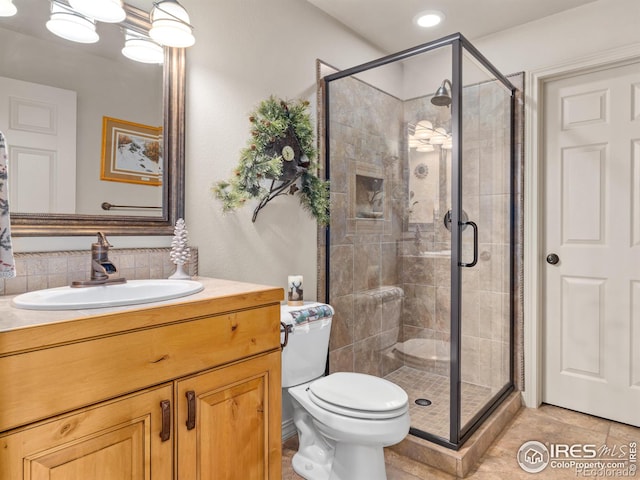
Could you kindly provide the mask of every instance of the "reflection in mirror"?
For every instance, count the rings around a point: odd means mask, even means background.
[[[408,123],[407,130],[409,151],[408,160],[408,171],[409,177],[408,188],[409,228],[420,226],[425,227],[437,221],[450,207],[451,150],[452,146],[452,140],[451,133],[446,124],[434,118],[434,121],[423,119]]]
[[[57,37],[44,28],[49,14],[49,3],[38,0],[22,0],[17,16],[0,19],[0,41],[6,54],[0,64],[0,130],[4,132],[10,146],[10,202],[13,234],[17,236],[54,234],[79,235],[107,228],[111,234],[170,234],[183,209],[183,147],[184,49],[165,48],[164,65],[139,63],[122,55],[126,31],[148,31],[148,13],[126,5],[127,20],[120,24],[97,23],[99,42],[92,44],[77,44]]]
[[[452,147],[452,122],[450,104],[450,81],[435,77],[440,86],[435,93],[419,94],[403,102],[407,148],[406,167],[406,197],[408,213],[405,230],[413,232],[418,231],[423,232],[434,231],[435,226],[440,224],[444,215],[451,207],[451,169]],[[424,86],[416,85],[416,93],[424,91]],[[437,88],[437,82],[432,88]],[[435,83],[430,80],[429,85]]]

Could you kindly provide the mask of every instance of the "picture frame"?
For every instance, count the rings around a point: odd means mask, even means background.
[[[101,180],[157,186],[162,185],[163,168],[162,135],[162,127],[155,127],[105,116],[103,121],[101,169]]]

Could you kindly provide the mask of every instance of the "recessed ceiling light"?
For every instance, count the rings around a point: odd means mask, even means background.
[[[420,13],[414,17],[414,20],[417,25],[424,28],[428,28],[433,27],[441,23],[445,17],[443,13],[435,10],[425,11]]]

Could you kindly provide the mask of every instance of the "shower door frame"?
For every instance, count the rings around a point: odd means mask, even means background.
[[[329,94],[331,82],[446,46],[452,46],[452,69],[451,110],[453,143],[452,147],[451,224],[459,227],[451,229],[451,301],[450,382],[449,439],[411,427],[408,433],[457,451],[465,442],[514,389],[514,307],[515,285],[514,281],[515,233],[515,181],[513,173],[515,166],[515,99],[516,87],[500,72],[459,32],[431,42],[325,76],[322,80],[324,117],[323,122],[325,179],[331,179],[330,150]],[[461,254],[462,248],[461,228],[462,208],[462,131],[462,92],[463,54],[465,50],[504,86],[510,93],[510,183],[509,236],[510,240],[509,291],[510,296],[509,333],[509,381],[463,427],[461,417],[462,399],[461,394],[462,362],[461,356],[462,330],[461,326],[462,272]],[[325,302],[330,304],[330,225],[325,230]]]

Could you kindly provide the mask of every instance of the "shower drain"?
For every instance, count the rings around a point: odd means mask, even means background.
[[[429,400],[424,398],[419,398],[415,400],[415,403],[420,406],[428,406],[432,404],[433,403]]]

